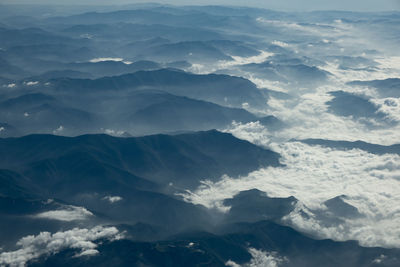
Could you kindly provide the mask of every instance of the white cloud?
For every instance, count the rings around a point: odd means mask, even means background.
[[[121,201],[123,198],[119,196],[106,196],[102,199],[105,200],[106,200],[110,202],[111,203],[113,203]]]
[[[261,78],[251,73],[250,73],[242,75],[244,76],[244,77],[254,83],[257,87],[261,89],[264,88],[270,89],[275,91],[287,93],[289,91],[288,90],[284,88],[288,86],[288,85],[282,82],[277,81],[273,81]]]
[[[249,248],[249,252],[252,256],[252,258],[250,262],[243,265],[240,265],[231,260],[228,260],[225,264],[226,266],[235,267],[277,267],[281,265],[283,263],[288,261],[288,259],[280,257],[276,252],[268,252],[260,250],[258,250],[254,248]]]
[[[94,58],[89,61],[89,62],[94,63],[96,63],[106,61],[110,61],[121,62],[128,65],[133,63],[131,61],[127,61],[122,58],[108,57],[101,57],[99,58]]]
[[[43,212],[35,215],[33,216],[34,218],[47,219],[63,221],[71,221],[84,220],[88,219],[93,216],[93,213],[92,213],[83,207],[70,206],[66,206],[61,209]]]
[[[105,238],[111,240],[120,239],[123,237],[115,227],[109,227],[97,226],[90,229],[84,229],[76,228],[62,232],[57,232],[53,234],[49,232],[42,232],[36,236],[31,235],[21,238],[16,245],[21,248],[17,250],[9,252],[2,252],[0,255],[0,266],[25,266],[28,261],[44,256],[54,254],[64,249],[69,248],[80,250],[80,253],[75,256],[87,256],[94,255],[99,252],[95,249],[97,245],[94,241]]]
[[[86,34],[82,34],[81,33],[80,38],[89,39],[93,39],[94,35],[88,34],[90,33],[84,33]]]
[[[233,59],[233,61],[220,61],[219,63],[219,67],[222,68],[226,68],[231,66],[235,66],[249,64],[253,63],[257,64],[265,62],[269,57],[273,56],[273,53],[266,51],[260,51],[259,55],[249,57],[231,56]]]
[[[187,70],[189,71],[198,74],[207,74],[212,73],[218,70],[225,69],[235,68],[236,67],[242,65],[254,63],[260,63],[264,62],[270,57],[274,54],[273,53],[266,51],[260,50],[258,55],[249,57],[232,56],[230,57],[234,60],[221,60],[217,62],[214,64],[209,64],[205,65],[196,63],[191,65],[191,67]]]
[[[3,85],[3,87],[10,88],[15,88],[17,85],[14,83],[10,83],[6,85]]]
[[[106,129],[105,128],[104,133],[108,135],[121,137],[122,136],[126,134],[126,132],[121,130]]]
[[[240,265],[231,260],[228,260],[225,264],[225,266],[234,267],[242,267]]]
[[[95,249],[87,249],[76,255],[76,257],[89,256],[93,256],[99,254],[99,251]]]
[[[374,259],[372,263],[379,264],[381,264],[386,258],[386,256],[382,254],[382,256],[381,254],[378,258]]]
[[[39,83],[39,81],[27,81],[29,82],[24,82],[25,85],[30,86],[38,85]]]
[[[57,129],[53,130],[53,134],[55,135],[60,134],[64,131],[64,128],[61,124]]]
[[[285,47],[289,47],[289,44],[286,43],[281,41],[275,40],[271,42],[271,44],[282,47],[287,48]]]
[[[391,98],[383,98],[379,99],[375,98],[376,99],[371,99],[371,102],[378,106],[380,112],[387,114],[389,119],[396,121],[400,121],[400,98],[395,98],[389,97]]]
[[[383,57],[380,57],[375,59],[375,61],[379,63],[381,67],[382,68],[386,70],[400,70],[400,56],[387,56]]]
[[[0,127],[0,132],[4,131],[6,129],[4,127]]]

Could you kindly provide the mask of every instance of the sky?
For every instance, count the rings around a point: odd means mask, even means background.
[[[283,10],[296,11],[325,10],[339,10],[362,11],[381,11],[400,10],[400,0],[328,0],[199,0],[195,1],[183,0],[160,0],[151,2],[179,5],[231,5],[248,6],[266,8]],[[31,4],[56,4],[69,5],[73,4],[108,5],[142,3],[148,3],[151,1],[135,0],[63,0],[0,0],[0,3]]]

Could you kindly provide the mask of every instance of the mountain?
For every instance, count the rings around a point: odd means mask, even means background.
[[[31,93],[5,100],[0,103],[0,120],[7,122],[13,122],[14,126],[18,129],[20,133],[50,133],[54,131],[59,132],[65,131],[66,134],[78,131],[92,131],[97,119],[95,115],[88,112],[67,106],[52,96],[40,93]]]
[[[263,192],[256,189],[252,189],[247,191],[242,191],[230,199],[225,199],[223,203],[226,206],[230,207],[225,219],[227,222],[253,222],[265,220],[281,221],[279,220],[294,210],[295,206],[298,202],[296,198],[292,197],[284,198],[270,198]]]
[[[226,55],[217,48],[204,42],[198,42],[193,41],[189,42],[185,42],[173,43],[164,44],[152,47],[144,51],[144,56],[146,59],[155,60],[161,62],[181,61],[198,62],[211,62],[217,60],[232,60],[232,58]]]
[[[3,78],[9,78],[11,79],[18,78],[22,77],[27,74],[27,72],[21,68],[12,64],[4,58],[0,57],[0,72]]]
[[[316,66],[310,66],[305,64],[299,59],[292,59],[288,60],[284,58],[283,59],[276,56],[275,55],[276,61],[273,61],[272,59],[262,63],[252,63],[241,66],[241,69],[248,72],[255,73],[268,80],[284,82],[286,83],[290,81],[290,82],[298,85],[302,85],[313,86],[326,82],[330,74],[326,71],[322,70]]]
[[[145,133],[171,132],[179,130],[195,130],[204,130],[227,127],[234,121],[245,123],[258,120],[256,116],[242,109],[224,107],[204,101],[196,100],[185,97],[171,95],[164,92],[150,91],[146,90],[135,93],[133,98],[128,104],[133,106],[120,111],[124,113],[120,118],[127,118],[122,120],[120,126],[123,122],[129,127],[129,132],[137,134],[142,132]],[[142,108],[137,108],[134,113],[129,114],[134,106]]]
[[[40,44],[32,45],[34,44],[25,45],[13,46],[6,50],[9,57],[36,58],[40,59],[60,62],[83,61],[87,61],[95,57],[95,52],[86,46],[72,45],[61,43],[59,44]]]
[[[375,88],[382,97],[400,97],[400,79],[398,78],[391,78],[382,80],[358,81],[353,81],[348,83],[348,85],[353,86],[357,86],[370,87]]]
[[[342,116],[351,117],[357,120],[360,120],[367,124],[371,124],[367,119],[372,119],[379,123],[384,124],[395,124],[396,122],[389,119],[386,114],[379,110],[378,106],[370,101],[367,97],[360,95],[341,91],[329,92],[334,98],[326,103],[328,106],[329,111],[337,115]]]
[[[140,71],[135,73],[118,76],[101,78],[93,80],[85,79],[68,79],[70,78],[50,80],[50,82],[56,90],[63,91],[73,90],[88,93],[98,93],[98,91],[108,91],[134,89],[144,89],[148,88],[162,90],[175,95],[189,97],[195,99],[207,101],[225,106],[242,107],[242,104],[246,102],[252,107],[266,107],[266,99],[253,83],[245,79],[233,76],[209,74],[207,75],[197,75],[181,71],[170,69],[162,69],[153,71]]]
[[[368,152],[374,154],[380,155],[389,153],[394,154],[400,154],[400,144],[396,144],[388,146],[373,144],[361,141],[356,141],[352,142],[348,141],[338,141],[319,139],[306,139],[300,141],[310,145],[320,145],[325,147],[329,147],[337,149],[360,149]]]
[[[12,29],[8,28],[0,27],[0,36],[2,36],[0,42],[0,46],[4,48],[28,44],[32,45],[47,44],[62,44],[60,43],[68,44],[72,44],[73,40],[44,30],[39,28],[27,27],[23,29]]]
[[[234,137],[230,134],[222,133],[214,130],[210,131],[170,136],[166,135],[157,135],[134,138],[118,138],[105,135],[86,135],[72,138],[48,135],[34,135],[18,138],[0,139],[0,151],[7,153],[7,157],[2,156],[0,163],[1,168],[13,169],[25,173],[30,173],[30,177],[37,177],[42,182],[46,182],[45,176],[54,186],[54,190],[67,190],[66,186],[57,186],[57,182],[66,182],[64,172],[68,172],[71,178],[77,179],[83,175],[88,175],[94,179],[99,175],[105,175],[104,179],[113,176],[104,174],[104,167],[113,170],[116,178],[116,171],[123,171],[165,186],[171,182],[177,185],[196,186],[201,178],[217,179],[223,174],[234,176],[244,174],[263,166],[279,166],[279,154],[266,150]],[[102,185],[88,182],[87,187],[96,187]],[[92,172],[85,172],[84,166],[93,166],[88,169]],[[93,164],[97,164],[100,169],[96,171]],[[108,190],[108,186],[101,189]],[[126,181],[135,181],[131,178]],[[47,185],[42,188],[49,188]],[[61,171],[60,175],[56,174]]]
[[[16,136],[20,134],[18,130],[13,126],[7,123],[4,123],[0,122],[0,137],[4,138],[5,137],[9,137]]]
[[[214,221],[205,207],[194,205],[183,201],[175,195],[185,189],[197,187],[202,179],[217,179],[224,174],[233,176],[246,174],[263,166],[280,166],[278,154],[234,137],[230,134],[208,131],[170,136],[166,135],[159,135],[131,138],[120,138],[104,135],[87,135],[75,137],[66,137],[50,135],[33,135],[17,138],[8,138],[0,139],[0,203],[4,204],[2,224],[5,230],[15,224],[15,230],[0,234],[8,238],[3,242],[11,242],[34,229],[42,231],[53,231],[59,227],[73,227],[84,221],[89,224],[107,223],[118,224],[127,224],[130,228],[138,223],[150,224],[157,231],[151,238],[159,238],[188,229],[211,229]],[[48,206],[48,199],[54,199],[65,206]],[[44,212],[51,212],[45,217],[37,217]],[[17,217],[14,213],[21,208]],[[30,223],[32,227],[26,227],[26,223]]]
[[[182,131],[194,131],[226,128],[231,125],[233,121],[245,123],[260,120],[269,130],[283,128],[283,123],[272,116],[260,118],[241,108],[226,107],[205,101],[193,99],[183,96],[176,96],[161,90],[141,89],[130,91],[125,90],[117,94],[108,90],[100,91],[96,94],[81,94],[75,90],[62,92],[52,90],[51,84],[38,80],[27,79],[27,80],[15,86],[21,87],[21,92],[31,92],[7,99],[0,103],[0,119],[9,125],[3,127],[2,133],[3,137],[35,133],[53,133],[65,135],[78,135],[84,133],[107,133],[120,135],[124,132],[135,136]],[[15,128],[10,126],[11,121]]]
[[[155,70],[161,68],[160,64],[150,61],[136,61],[129,64],[123,63],[125,62],[118,61],[104,60],[106,61],[94,62],[90,62],[70,63],[65,66],[71,69],[92,74],[95,77],[112,76],[126,74],[143,70]],[[68,77],[67,75],[63,77]]]

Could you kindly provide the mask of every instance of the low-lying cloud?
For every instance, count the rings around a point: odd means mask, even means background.
[[[109,227],[97,226],[90,229],[84,229],[76,228],[66,231],[53,233],[47,232],[42,232],[36,236],[31,235],[21,238],[16,245],[21,248],[17,250],[9,252],[2,252],[0,255],[0,266],[25,266],[30,261],[38,258],[42,256],[47,256],[68,248],[75,249],[81,251],[75,256],[92,256],[98,253],[96,249],[97,245],[94,241],[101,239],[108,239],[113,240],[120,239],[124,236],[114,227]]]

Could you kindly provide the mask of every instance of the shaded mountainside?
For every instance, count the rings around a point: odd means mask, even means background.
[[[256,146],[248,142],[236,138],[231,135],[213,130],[172,136],[158,135],[133,138],[118,138],[105,135],[87,135],[75,137],[65,137],[49,135],[33,135],[17,138],[0,139],[0,211],[3,215],[1,225],[6,229],[14,225],[13,231],[4,232],[0,231],[5,243],[33,232],[78,226],[82,222],[88,224],[97,222],[134,225],[140,223],[153,225],[158,232],[154,236],[159,238],[187,229],[208,229],[215,223],[205,207],[187,203],[178,198],[175,193],[187,188],[196,188],[201,180],[207,179],[217,180],[223,173],[233,176],[246,174],[263,166],[279,166],[279,154]],[[48,220],[35,217],[37,213],[41,213],[51,210],[59,210]],[[47,199],[55,199],[78,207],[51,206]],[[73,215],[77,213],[80,217],[70,222],[63,217],[66,212]],[[115,201],[108,200],[113,196],[117,197]],[[83,207],[93,214],[89,216]]]
[[[72,138],[48,135],[32,135],[19,138],[0,139],[0,167],[20,171],[31,171],[40,165],[37,169],[43,172],[40,176],[43,182],[46,167],[52,170],[51,181],[57,180],[54,174],[59,170],[58,166],[77,165],[76,171],[82,172],[84,159],[88,163],[98,164],[102,168],[106,166],[126,171],[138,176],[143,177],[157,183],[164,184],[172,182],[177,184],[196,185],[201,178],[218,179],[223,173],[234,176],[244,174],[263,166],[279,166],[279,154],[256,146],[248,142],[236,138],[229,134],[216,131],[208,131],[189,134],[171,136],[165,135],[157,135],[134,138],[118,138],[105,135],[86,135]],[[75,169],[65,168],[70,172]]]

